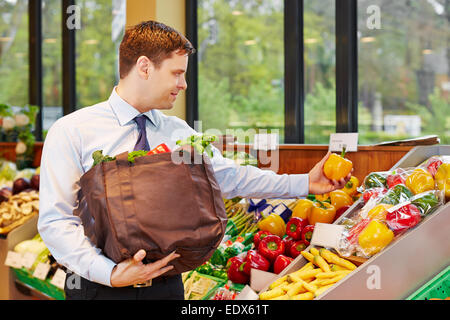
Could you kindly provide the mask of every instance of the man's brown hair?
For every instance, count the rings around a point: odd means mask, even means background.
[[[150,59],[157,69],[165,59],[170,57],[173,52],[178,51],[182,54],[190,55],[195,53],[195,49],[189,41],[184,36],[174,29],[162,23],[154,21],[146,21],[127,28],[120,46],[119,53],[119,70],[121,79],[125,78],[136,63],[139,56],[145,56]]]

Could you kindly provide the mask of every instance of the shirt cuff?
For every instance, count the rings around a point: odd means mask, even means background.
[[[111,287],[111,275],[113,268],[117,265],[113,261],[102,255],[98,255],[95,259],[90,268],[89,273],[89,280],[95,282],[99,283],[103,285]]]
[[[289,175],[290,179],[290,194],[294,197],[306,197],[309,193],[309,175],[307,174],[291,174]]]

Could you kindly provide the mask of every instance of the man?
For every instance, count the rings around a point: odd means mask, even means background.
[[[113,155],[142,148],[150,149],[164,142],[173,151],[178,139],[187,137],[195,133],[185,122],[175,117],[166,116],[160,111],[172,108],[179,92],[186,89],[185,75],[189,57],[195,50],[186,38],[168,26],[151,20],[127,29],[120,47],[120,80],[107,101],[79,110],[56,121],[47,134],[41,161],[40,214],[38,228],[42,238],[57,261],[82,278],[80,287],[66,285],[65,293],[68,299],[183,299],[184,293],[180,275],[169,277],[162,276],[173,267],[167,263],[180,256],[175,252],[156,262],[144,265],[142,261],[146,254],[144,250],[138,251],[133,258],[117,264],[104,256],[93,240],[93,217],[73,215],[73,211],[77,208],[77,195],[80,188],[79,179],[93,164],[92,153],[96,150],[103,150],[104,154]],[[323,174],[322,167],[328,155],[315,166],[308,175],[280,175],[253,167],[237,166],[233,161],[223,158],[218,150],[214,148],[214,155],[211,162],[223,195],[229,198],[237,196],[265,198],[290,198],[304,196],[309,193],[322,194],[344,186],[349,177],[340,181],[330,181]],[[136,284],[144,283],[152,278],[151,286],[136,288]]]

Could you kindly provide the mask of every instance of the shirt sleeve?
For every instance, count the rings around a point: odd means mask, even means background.
[[[277,174],[270,170],[263,170],[253,166],[240,166],[230,159],[223,157],[221,153],[217,148],[213,148],[214,155],[211,161],[215,174],[216,179],[220,186],[222,193],[225,198],[243,197],[250,198],[297,198],[307,196],[309,191],[309,178],[308,174]]]
[[[79,179],[83,173],[79,149],[80,143],[79,137],[71,136],[61,121],[57,121],[51,128],[47,134],[42,153],[40,172],[40,208],[38,224],[38,230],[44,242],[56,260],[73,272],[87,279],[111,287],[110,279],[115,263],[103,255],[99,249],[85,235],[83,226],[79,217],[72,214],[77,204],[77,196],[79,189]]]

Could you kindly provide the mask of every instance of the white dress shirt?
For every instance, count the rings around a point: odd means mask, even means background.
[[[79,216],[72,214],[78,204],[77,197],[80,187],[79,178],[93,166],[92,152],[102,149],[104,155],[114,156],[126,151],[132,151],[138,138],[138,129],[133,119],[139,115],[138,111],[119,96],[114,88],[109,100],[74,112],[57,120],[48,131],[42,153],[40,175],[40,209],[38,227],[41,237],[56,260],[73,272],[91,281],[110,286],[110,276],[115,263],[102,254],[101,249],[97,248],[86,233]],[[237,196],[259,198],[293,198],[306,196],[308,192],[308,174],[280,175],[268,170],[262,170],[252,166],[239,166],[232,160],[223,157],[218,149],[214,148],[214,157],[210,160],[224,198],[232,198]],[[172,151],[176,148],[176,141],[197,133],[184,121],[174,116],[168,116],[157,110],[151,110],[145,113],[150,120],[146,125],[147,136],[151,149],[164,142]]]

